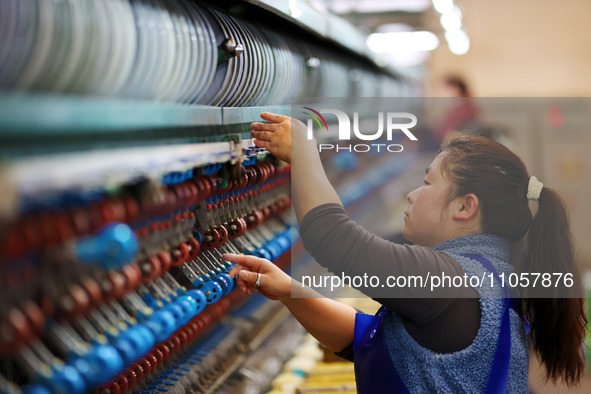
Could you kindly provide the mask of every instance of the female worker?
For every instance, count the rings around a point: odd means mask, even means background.
[[[573,250],[565,208],[557,195],[528,174],[522,161],[505,147],[491,140],[455,133],[447,138],[427,171],[423,185],[408,194],[403,235],[416,245],[400,245],[383,240],[369,233],[348,218],[337,195],[323,171],[315,141],[308,141],[303,123],[285,116],[264,113],[260,116],[269,123],[252,123],[255,144],[292,164],[292,194],[301,236],[306,248],[318,262],[337,274],[394,276],[427,275],[494,275],[495,280],[514,271],[509,259],[509,247],[524,242],[521,272],[575,272]],[[229,274],[239,276],[238,287],[247,293],[255,289],[267,297],[281,301],[310,333],[328,348],[354,361],[358,391],[363,393],[416,392],[527,392],[528,358],[524,315],[531,325],[530,335],[534,350],[545,365],[548,377],[553,381],[561,379],[571,386],[577,384],[584,369],[582,350],[586,321],[583,302],[580,298],[525,298],[522,303],[508,301],[508,287],[457,287],[444,298],[415,298],[419,293],[378,299],[384,307],[378,316],[363,315],[351,307],[326,298],[292,298],[292,279],[269,261],[251,256],[225,255],[226,260],[239,264]],[[575,277],[573,294],[580,295],[581,282]]]

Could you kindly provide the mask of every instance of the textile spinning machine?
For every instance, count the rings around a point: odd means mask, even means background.
[[[249,138],[250,124],[263,111],[290,114],[290,100],[300,97],[374,97],[403,94],[404,81],[374,64],[348,24],[315,11],[306,2],[278,1],[223,2],[222,6],[190,0],[0,0],[0,393],[233,392],[228,383],[256,348],[287,319],[281,305],[235,292],[235,280],[226,274],[232,266],[221,257],[225,252],[254,254],[289,269],[291,242],[290,193],[290,166],[254,146]],[[302,15],[293,16],[294,3]]]

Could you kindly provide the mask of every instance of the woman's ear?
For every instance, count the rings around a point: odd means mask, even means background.
[[[462,197],[458,197],[454,203],[454,211],[452,214],[452,218],[456,220],[467,220],[478,217],[477,216],[479,208],[479,202],[478,198],[475,194],[471,193]]]

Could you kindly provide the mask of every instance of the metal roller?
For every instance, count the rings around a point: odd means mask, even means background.
[[[294,97],[363,97],[387,95],[398,86],[396,80],[357,58],[345,56],[337,51],[316,46],[241,19],[211,5],[185,0],[120,0],[64,1],[38,0],[26,1],[6,0],[1,3],[0,25],[5,34],[0,38],[3,50],[0,56],[0,86],[6,90],[50,91],[235,107],[286,104]]]

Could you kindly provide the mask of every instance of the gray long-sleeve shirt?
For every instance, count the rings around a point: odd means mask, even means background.
[[[448,254],[425,247],[414,245],[402,245],[387,241],[370,233],[348,218],[344,208],[337,204],[324,204],[313,209],[305,215],[300,226],[300,234],[305,247],[318,263],[338,275],[375,275],[381,278],[392,276],[438,275],[444,273],[450,276],[463,276],[464,272],[458,263]],[[411,336],[422,346],[439,353],[450,353],[464,349],[471,344],[476,335],[480,325],[480,305],[477,292],[469,286],[448,288],[445,292],[428,292],[423,288],[414,287],[396,288],[387,288],[388,295],[384,297],[384,290],[380,290],[379,297],[369,289],[361,290],[402,317],[405,327]],[[345,358],[352,359],[352,345],[338,354]]]

